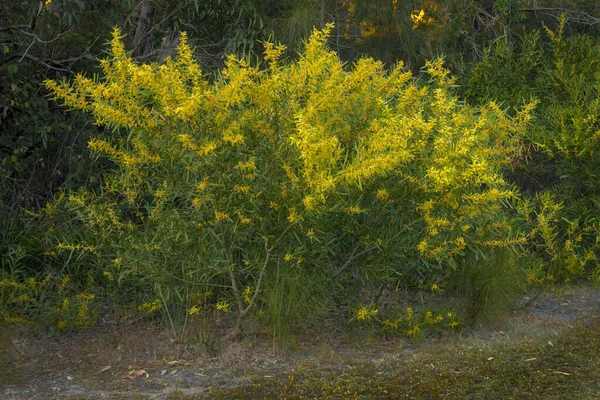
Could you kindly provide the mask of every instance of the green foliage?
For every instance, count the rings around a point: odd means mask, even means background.
[[[315,321],[315,311],[323,311],[331,300],[332,289],[336,291],[331,277],[328,273],[330,266],[326,264],[307,264],[301,263],[291,267],[279,264],[272,266],[273,270],[267,272],[265,276],[264,293],[261,297],[262,308],[259,312],[259,316],[265,321],[272,330],[272,335],[278,344],[288,344],[294,340],[294,334],[308,326]]]
[[[3,323],[7,321],[35,324],[41,330],[50,327],[58,331],[91,325],[96,318],[91,316],[89,320],[78,319],[79,307],[87,303],[76,297],[96,288],[92,284],[90,270],[82,271],[86,260],[78,252],[57,248],[56,238],[65,236],[71,239],[78,236],[77,228],[62,217],[51,216],[45,206],[59,189],[71,190],[83,185],[93,186],[100,181],[101,171],[105,166],[90,159],[86,146],[90,133],[98,131],[83,113],[68,113],[49,100],[41,82],[48,76],[57,78],[87,67],[92,70],[91,55],[102,45],[97,36],[108,34],[106,22],[121,10],[119,6],[102,1],[75,1],[46,2],[18,1],[0,2],[0,227],[0,276],[4,283],[1,302]],[[67,275],[72,279],[68,292],[57,295],[57,282]],[[69,307],[57,314],[56,310],[63,299],[70,299]]]
[[[490,322],[512,309],[515,303],[524,292],[526,288],[525,273],[529,266],[524,264],[524,255],[508,249],[494,249],[486,251],[476,250],[468,252],[465,256],[457,261],[456,269],[450,272],[448,280],[448,292],[456,295],[464,301],[464,317],[467,322]]]
[[[0,325],[10,325],[14,324],[33,325],[41,329],[49,328],[59,334],[67,330],[79,329],[92,326],[95,324],[99,309],[99,305],[94,294],[90,294],[71,284],[69,276],[59,277],[48,275],[44,277],[34,277],[19,270],[10,270],[4,269],[0,278],[0,302],[2,308]]]
[[[467,97],[475,102],[484,102],[491,98],[500,99],[506,106],[515,107],[535,96],[538,105],[533,113],[535,120],[525,137],[524,143],[528,156],[515,165],[511,175],[516,183],[531,200],[523,200],[521,212],[528,227],[530,249],[545,261],[545,268],[527,279],[531,282],[556,279],[571,280],[581,276],[597,277],[598,228],[596,218],[600,187],[597,181],[599,170],[598,148],[599,80],[600,55],[597,44],[589,35],[566,35],[566,17],[562,16],[556,29],[546,28],[545,41],[540,40],[540,33],[533,31],[516,44],[505,39],[499,40],[487,49],[483,60],[472,68],[466,90]]]
[[[49,329],[59,334],[67,330],[85,328],[94,325],[100,307],[103,290],[96,285],[97,277],[89,253],[94,251],[92,245],[64,245],[68,242],[91,243],[91,238],[81,236],[82,232],[74,222],[73,217],[62,212],[60,196],[54,203],[46,205],[39,213],[25,212],[17,217],[0,214],[4,221],[4,229],[0,238],[0,312],[0,324],[19,324],[32,325],[41,331]]]
[[[484,50],[482,60],[474,65],[469,75],[469,80],[465,86],[465,96],[472,101],[486,102],[492,100],[497,101],[501,104],[505,104],[513,106],[532,97],[531,86],[537,78],[536,72],[542,61],[543,51],[540,47],[540,31],[534,31],[524,36],[522,41],[516,43],[507,37],[500,37]]]
[[[556,201],[556,196],[549,192],[542,192],[536,196],[533,202],[525,200],[518,206],[521,213],[532,228],[529,234],[529,246],[538,254],[543,255],[545,268],[531,271],[527,279],[529,283],[540,283],[546,280],[550,281],[561,280],[569,281],[584,276],[592,277],[598,274],[596,249],[597,245],[598,229],[594,219],[581,216],[571,220],[565,218],[564,203]]]
[[[457,313],[450,311],[433,311],[429,309],[416,310],[411,307],[406,308],[405,310],[385,313],[387,315],[380,315],[379,310],[372,305],[368,307],[362,307],[357,310],[352,320],[359,322],[371,324],[372,329],[377,324],[378,331],[387,336],[405,336],[411,338],[423,339],[426,335],[437,332],[441,332],[453,329],[457,327],[461,324],[457,317]]]

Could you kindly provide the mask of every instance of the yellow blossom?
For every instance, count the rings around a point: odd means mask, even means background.
[[[412,12],[410,17],[413,23],[413,29],[417,29],[420,25],[422,25],[425,20],[425,12],[422,8],[421,10],[415,10]]]
[[[306,209],[307,210],[311,211],[315,210],[317,202],[314,196],[308,195],[310,196],[305,196],[302,201]]]
[[[70,281],[70,276],[66,275],[61,281],[59,285],[58,292],[59,296],[62,292],[64,292],[67,286]]]
[[[162,308],[162,304],[160,299],[156,299],[155,301],[149,302],[143,304],[138,307],[138,310],[143,311],[144,311],[149,314],[153,313],[158,310]]]
[[[227,220],[229,219],[229,215],[226,213],[219,211],[215,211],[215,217],[217,221],[222,221]]]
[[[248,304],[250,304],[252,300],[251,296],[252,292],[252,288],[249,286],[247,286],[242,293],[243,298],[245,303]]]
[[[393,321],[388,319],[383,322],[384,326],[387,326],[393,329],[397,329],[399,328],[399,324],[403,321],[401,320],[403,319],[399,318],[394,320]]]
[[[299,219],[299,217],[297,213],[295,208],[292,208],[289,210],[289,214],[287,218],[290,223],[294,223],[298,221]]]
[[[359,214],[363,212],[363,211],[360,207],[356,206],[351,206],[347,208],[348,213],[353,214]]]
[[[379,189],[376,194],[376,198],[379,200],[389,200],[389,191],[388,193],[387,189]]]
[[[107,271],[104,271],[103,274],[109,281],[113,281],[114,279],[114,278],[113,274]]]
[[[198,198],[193,198],[191,202],[194,208],[199,209],[205,204],[205,200],[206,199],[197,197]]]
[[[206,177],[196,186],[199,191],[202,191],[206,189],[208,181],[208,178]]]
[[[369,320],[374,317],[378,314],[378,309],[368,308],[363,306],[357,311],[356,315],[356,319],[359,320]]]
[[[414,337],[415,336],[421,332],[421,328],[418,324],[414,326],[406,331],[407,336],[412,337]]]
[[[237,192],[246,194],[250,192],[250,187],[246,185],[236,185],[234,188],[235,191]]]

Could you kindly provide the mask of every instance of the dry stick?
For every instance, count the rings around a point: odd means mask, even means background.
[[[226,268],[228,268],[229,276],[231,284],[231,287],[234,293],[237,303],[238,315],[235,326],[232,331],[228,336],[232,338],[236,338],[242,331],[243,305],[240,293],[234,268],[235,264],[232,259],[230,265]],[[219,225],[221,232],[222,237],[220,239],[215,235],[213,234],[215,237],[223,247],[226,247],[225,239],[224,224],[222,221]],[[232,247],[230,245],[230,250]]]
[[[159,286],[159,291],[163,305],[169,321],[172,331],[175,336],[179,340],[175,326],[167,305],[167,302],[165,298],[163,292],[162,287],[159,283],[158,288]]]
[[[94,60],[95,62],[96,59],[90,56],[84,55],[78,57],[60,60],[44,60],[38,57],[25,53],[20,53],[13,55],[0,64],[1,65],[8,63],[11,60],[20,57],[19,63],[24,59],[28,59],[35,62],[40,64],[50,69],[57,70],[55,71],[71,72],[70,68],[64,68],[58,67],[66,64],[73,63],[82,59]],[[52,64],[57,65],[57,66],[50,65]]]
[[[59,34],[55,37],[49,40],[43,40],[36,35],[32,33],[17,28],[20,32],[26,35],[34,37],[37,42],[44,44],[48,44],[60,39],[63,36],[67,34],[73,30],[74,26],[71,26],[69,29]]]
[[[19,62],[23,60],[23,58],[26,58],[44,66],[49,69],[65,72],[70,72],[70,68],[61,68],[53,66],[49,64],[43,60],[37,57],[24,53],[22,54],[16,54],[12,57],[9,59],[12,59],[20,56],[21,57],[19,61]]]
[[[14,25],[2,27],[0,27],[0,32],[13,30],[30,29],[30,25],[26,24],[28,25]]]
[[[21,57],[18,61],[19,64],[27,54],[29,50],[35,42],[34,40],[27,48]]]
[[[238,315],[235,326],[231,334],[232,337],[235,337],[241,334],[242,326],[242,320],[243,316],[242,313],[243,309],[243,305],[242,300],[239,294],[239,289],[237,284],[237,280],[234,271],[233,266],[229,266],[229,274],[232,287],[235,294],[238,308]]]
[[[580,18],[571,18],[576,22],[584,24],[593,25],[600,23],[600,19],[582,11],[572,10],[563,8],[541,7],[529,7],[527,8],[522,8],[521,11],[524,11],[537,13],[538,12],[555,18],[559,18],[557,16],[550,13],[551,12],[557,12],[566,13],[578,16]]]
[[[197,281],[193,281],[181,278],[171,274],[167,273],[169,278],[175,280],[188,284],[196,285],[200,286]],[[231,286],[232,285],[213,284],[206,282],[201,283],[202,286],[207,286],[217,288],[230,288]]]

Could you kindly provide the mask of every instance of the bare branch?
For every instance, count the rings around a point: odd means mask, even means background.
[[[10,57],[4,60],[1,64],[5,64],[14,59],[19,58],[19,63],[24,59],[30,60],[46,67],[53,70],[65,72],[72,72],[69,67],[74,63],[83,59],[95,61],[97,59],[88,55],[83,55],[76,57],[58,60],[54,60],[44,59],[34,56],[25,52],[11,55]]]
[[[0,27],[0,32],[15,30],[30,29],[30,25],[10,25],[12,26]]]
[[[34,40],[27,48],[21,57],[18,62],[21,62],[28,52],[29,50],[35,42]]]
[[[535,13],[539,13],[545,15],[555,18],[560,18],[560,14],[568,14],[568,18],[572,21],[578,23],[590,25],[594,25],[600,23],[600,19],[582,11],[568,9],[556,7],[528,7],[526,8],[522,8],[521,11],[531,12]],[[553,13],[560,13],[558,15]]]
[[[73,26],[66,31],[59,34],[55,37],[49,40],[44,40],[40,39],[37,35],[33,34],[34,33],[27,32],[21,29],[16,29],[18,30],[22,33],[24,34],[35,38],[37,42],[45,44],[48,44],[53,42],[59,39],[66,34],[70,32],[73,28]]]

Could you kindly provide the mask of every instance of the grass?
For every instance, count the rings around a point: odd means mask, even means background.
[[[472,343],[426,348],[405,359],[394,359],[371,362],[335,369],[313,366],[286,376],[256,377],[250,385],[226,389],[212,389],[210,399],[383,399],[398,398],[421,399],[592,399],[600,398],[600,323],[595,322],[585,325],[578,325],[551,339],[529,339],[516,343],[506,340],[491,343]],[[195,397],[173,394],[170,399],[190,399]]]

